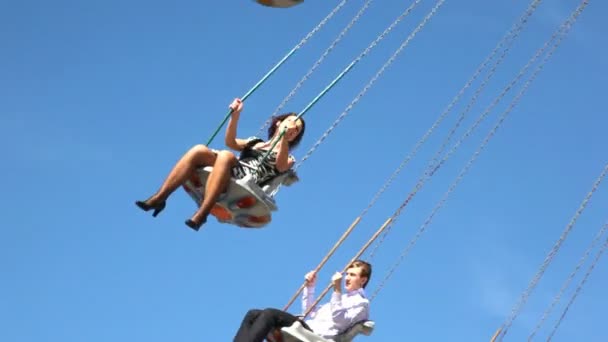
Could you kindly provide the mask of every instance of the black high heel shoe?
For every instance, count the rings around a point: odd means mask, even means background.
[[[206,218],[204,218],[198,223],[194,221],[191,219],[186,220],[185,223],[187,226],[196,231],[199,231],[200,227],[205,223],[206,223]]]
[[[166,205],[166,201],[164,201],[154,204],[148,204],[147,201],[136,201],[135,203],[138,207],[147,212],[148,211],[152,209],[154,209],[152,216],[155,217],[164,209]]]

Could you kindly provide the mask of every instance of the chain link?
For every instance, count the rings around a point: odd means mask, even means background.
[[[599,261],[602,255],[608,247],[608,238],[597,254],[596,257],[588,269],[584,277],[579,284],[576,289],[569,302],[568,302],[556,324],[548,337],[547,341],[550,341],[561,324],[571,306],[577,297],[580,293],[582,289],[596,265]]]
[[[608,223],[606,223],[600,230],[597,234],[592,242],[586,250],[573,271],[566,280],[550,305],[543,314],[541,318],[534,329],[529,336],[528,341],[532,341],[532,340],[541,327],[557,304],[573,280],[580,269],[584,264],[586,260],[591,252],[600,241],[604,233],[608,228]]]
[[[562,38],[568,33],[566,29],[560,38],[547,53],[545,57],[525,83],[495,124],[468,162],[458,175],[445,194],[434,208],[429,216],[421,226],[414,237],[410,241],[406,248],[404,249],[397,262],[391,268],[385,277],[378,286],[376,290],[370,298],[373,299],[385,285],[390,278],[412,248],[430,224],[437,213],[445,203],[450,195],[461,181],[478,157],[485,148],[489,141],[494,135],[514,108],[519,102],[528,89],[530,85],[536,78],[561,42]],[[549,42],[553,41],[555,38],[553,35],[541,50],[544,51]],[[539,57],[537,53],[530,61],[535,60]],[[522,70],[526,68],[531,63],[529,62]]]
[[[376,81],[393,62],[399,54],[409,43],[435,13],[442,4],[443,4],[444,0],[440,0],[437,4],[418,26],[406,39],[396,51],[391,56],[359,93],[351,102],[332,124],[315,143],[308,151],[294,169],[299,168],[315,151],[318,147],[347,115],[350,111],[368,91]],[[375,46],[404,18],[410,13],[421,0],[417,0],[410,5],[390,26],[355,59],[355,61],[359,60],[368,53]]]
[[[292,98],[303,84],[306,82],[313,73],[321,64],[327,56],[342,39],[366,11],[374,0],[367,0],[358,12],[351,20],[347,26],[342,30],[338,36],[330,45],[308,71],[300,80],[274,111],[270,117],[260,128],[257,135],[261,136],[266,128],[269,126],[272,121],[272,117],[276,116]]]
[[[502,341],[504,337],[507,333],[513,322],[518,315],[525,304],[531,293],[537,285],[546,270],[570,232],[589,201],[608,171],[608,166],[607,164],[600,176],[594,184],[592,189],[587,195],[581,204],[574,216],[566,227],[559,239],[547,256],[540,268],[522,295],[504,324],[500,335],[499,336],[499,341]],[[588,3],[588,1],[584,0],[577,8],[560,28],[561,35],[555,45],[557,47]]]
[[[557,35],[557,31],[537,52],[520,71],[517,75],[503,90],[484,111],[477,119],[474,123],[436,165],[430,167],[429,170],[423,173],[418,180],[414,188],[407,198],[397,210],[391,225],[388,227],[371,252],[369,258],[373,259],[378,248],[382,245],[386,238],[390,233],[393,226],[397,218],[415,195],[422,187],[428,179],[430,179],[473,132],[485,119],[511,89],[519,82],[529,69],[546,50]]]
[[[305,44],[308,40],[322,28],[335,14],[341,10],[348,0],[343,0],[316,26],[312,31],[311,31],[297,44],[296,48],[298,48]]]
[[[502,62],[508,53],[512,45],[519,35],[531,16],[535,11],[542,0],[534,0],[512,29],[507,33],[492,52],[491,56],[483,62],[486,64],[497,52],[504,44],[506,46],[503,51],[490,70],[471,98],[464,111],[460,115],[455,124],[450,131],[437,152],[430,163],[430,165],[434,165],[449,143],[458,128],[465,118],[466,114],[470,111],[487,84],[495,73],[497,68]]]
[[[374,76],[355,98],[351,102],[328,129],[323,134],[307,152],[297,164],[293,168],[295,172],[312,154],[313,154],[318,147],[347,115],[350,111],[368,91],[375,82],[394,61],[399,54],[409,43],[435,13],[445,0],[440,0],[437,4],[423,20],[420,24],[406,39]],[[421,0],[416,0],[380,35],[356,58],[350,63],[351,67],[353,65],[367,54],[375,46],[404,18],[408,15]],[[279,185],[275,195],[281,187],[281,185]]]

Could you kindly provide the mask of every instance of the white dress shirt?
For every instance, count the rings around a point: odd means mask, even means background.
[[[364,288],[342,294],[333,292],[329,303],[316,307],[310,314],[306,322],[311,329],[319,336],[330,339],[349,328],[356,323],[365,320],[369,319],[369,300],[366,298]],[[303,292],[302,299],[302,306],[304,314],[313,303],[314,299],[314,287],[306,287]]]

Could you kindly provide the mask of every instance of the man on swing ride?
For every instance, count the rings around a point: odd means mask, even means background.
[[[166,202],[171,194],[193,176],[198,168],[212,165],[213,169],[206,183],[204,196],[199,208],[190,219],[186,220],[184,224],[197,231],[205,223],[209,214],[220,194],[226,190],[231,176],[240,180],[250,173],[258,186],[282,173],[287,171],[294,165],[295,160],[288,152],[299,144],[305,132],[305,123],[302,118],[298,118],[296,113],[287,113],[273,117],[268,130],[268,141],[255,137],[244,139],[237,138],[237,125],[243,106],[243,102],[237,98],[230,104],[231,116],[225,133],[225,143],[228,148],[241,152],[239,159],[232,152],[227,150],[217,151],[203,145],[196,145],[184,154],[171,171],[157,192],[144,201],[136,201],[136,205],[144,211],[152,210],[154,218],[165,208]],[[272,150],[265,159],[264,157],[272,147]],[[285,129],[285,135],[279,135]],[[276,139],[280,139],[273,148]]]
[[[332,277],[333,291],[330,302],[312,310],[309,319],[302,321],[297,317],[285,311],[269,308],[263,310],[253,309],[247,312],[235,337],[233,342],[262,342],[273,330],[291,326],[295,321],[300,321],[304,327],[322,337],[330,339],[343,332],[356,323],[369,319],[369,301],[366,297],[364,289],[368,283],[373,269],[370,264],[361,260],[356,260],[350,264],[346,272],[345,286],[346,294],[342,289],[342,273],[337,273]],[[304,314],[314,302],[314,288],[316,280],[316,274],[312,271],[305,275],[306,285],[302,295],[302,309]]]

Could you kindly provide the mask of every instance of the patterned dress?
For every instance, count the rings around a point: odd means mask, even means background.
[[[263,186],[275,177],[281,174],[276,167],[277,152],[271,152],[265,160],[263,160],[268,151],[263,149],[254,149],[253,146],[260,142],[265,141],[257,137],[253,137],[248,139],[247,145],[241,153],[239,159],[239,163],[231,169],[231,177],[239,179],[243,178],[247,175],[252,175],[253,179],[259,186]]]

